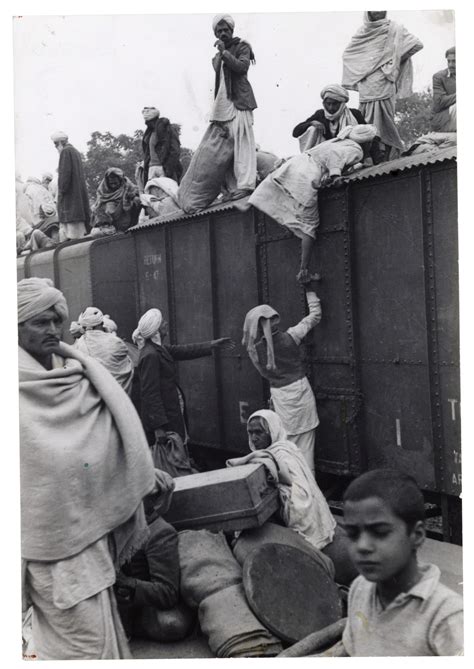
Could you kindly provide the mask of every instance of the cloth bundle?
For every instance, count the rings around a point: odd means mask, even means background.
[[[219,657],[256,657],[277,655],[281,649],[281,643],[254,616],[247,603],[242,583],[242,570],[227,544],[223,533],[216,534],[206,530],[195,531],[187,530],[179,533],[179,547],[181,578],[181,597],[191,607],[197,607],[201,629],[207,635],[210,648]]]

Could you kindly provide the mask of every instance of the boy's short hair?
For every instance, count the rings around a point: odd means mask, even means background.
[[[411,528],[418,521],[425,521],[424,499],[415,479],[409,475],[394,469],[374,469],[363,474],[349,484],[343,497],[343,503],[359,501],[372,497],[379,498],[400,518]]]
[[[456,54],[456,50],[454,46],[450,48],[445,52],[445,58],[446,58],[450,55],[454,55]]]

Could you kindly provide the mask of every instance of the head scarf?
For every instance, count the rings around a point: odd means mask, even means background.
[[[345,88],[338,84],[331,84],[326,86],[322,89],[320,94],[323,101],[328,97],[337,101],[344,102],[342,103],[348,102],[349,98],[349,94]]]
[[[112,202],[121,203],[123,212],[131,209],[134,198],[138,195],[138,187],[129,180],[124,174],[122,169],[116,167],[112,167],[107,169],[104,176],[97,189],[97,195],[94,207],[95,212],[102,205],[104,205],[108,202]],[[109,179],[112,174],[116,176],[120,179],[120,184],[118,188],[112,189],[109,185]]]
[[[270,410],[258,410],[250,416],[247,422],[247,427],[251,420],[256,418],[260,419],[260,423],[265,432],[270,436],[272,445],[277,442],[287,441],[287,433],[279,416],[274,412]],[[249,445],[251,451],[256,450],[249,437]]]
[[[158,345],[161,345],[161,337],[159,331],[163,318],[160,309],[152,308],[145,313],[140,319],[137,326],[132,335],[132,339],[139,349],[143,348],[145,341],[149,339]]]
[[[118,328],[117,329],[117,324],[111,319],[109,315],[104,315],[103,320],[103,327],[105,332],[112,333],[116,333]]]
[[[80,334],[78,333],[83,334],[84,330],[80,324],[76,321],[72,321],[70,325],[69,331],[71,335]]]
[[[276,370],[275,363],[270,318],[275,317],[279,323],[279,314],[269,305],[264,304],[254,308],[247,313],[244,323],[242,344],[247,347],[248,354],[255,367],[260,371],[260,365],[255,344],[258,334],[258,324],[262,318],[262,327],[267,346],[267,359],[266,370]]]
[[[361,144],[368,142],[374,139],[378,131],[375,125],[371,124],[359,124],[353,126],[349,125],[342,129],[336,138],[339,140],[349,139],[358,143]]]
[[[144,107],[142,111],[142,114],[144,118],[145,122],[147,122],[154,119],[159,117],[160,113],[160,111],[155,107]]]
[[[235,22],[233,18],[230,14],[219,14],[215,16],[214,17],[212,23],[213,32],[215,33],[217,25],[222,21],[224,21],[231,29],[233,31],[235,27]]]
[[[47,172],[46,172],[42,174],[42,181],[47,180],[51,181],[52,179],[53,181],[53,176],[51,173]]]
[[[65,132],[61,131],[56,131],[51,135],[51,139],[53,142],[60,141],[66,141],[68,140],[68,136]]]
[[[167,196],[171,197],[176,204],[178,203],[178,199],[177,195],[178,191],[178,185],[176,181],[170,178],[166,177],[156,177],[149,180],[146,185],[144,190],[145,194],[149,194],[151,187],[157,187],[161,189]]]
[[[78,316],[78,321],[81,327],[85,330],[89,330],[94,328],[103,324],[104,317],[102,312],[100,309],[93,307],[88,307]]]
[[[63,322],[68,319],[68,307],[63,293],[54,287],[53,282],[49,279],[36,277],[21,280],[17,285],[18,313],[18,324],[22,323],[47,310],[53,307]]]

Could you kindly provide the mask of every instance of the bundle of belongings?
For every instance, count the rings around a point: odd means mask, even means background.
[[[179,546],[181,577],[181,597],[190,606],[198,609],[199,620],[202,631],[208,638],[209,647],[217,657],[274,657],[282,650],[281,642],[264,627],[254,615],[247,602],[243,585],[242,568],[234,557],[223,533],[213,533],[207,530],[187,530],[179,533]]]
[[[457,132],[430,132],[416,139],[409,148],[408,150],[403,153],[403,156],[415,155],[425,153],[435,154],[444,149],[458,146],[457,145]]]
[[[181,212],[178,202],[178,185],[176,181],[167,177],[153,177],[148,181],[144,189],[144,193],[140,193],[140,201],[143,208],[140,212],[138,223],[139,225],[149,222],[150,220],[174,214]]]

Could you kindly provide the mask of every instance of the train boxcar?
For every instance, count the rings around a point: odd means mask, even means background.
[[[442,504],[446,539],[459,541],[459,498],[461,487],[456,150],[446,150],[434,156],[428,154],[404,158],[364,170],[345,179],[341,186],[320,190],[320,222],[314,261],[323,278],[319,289],[324,315],[306,345],[308,374],[315,391],[321,423],[318,430],[316,470],[337,477],[354,476],[369,468],[392,465],[412,473],[426,492]],[[283,328],[296,323],[305,313],[304,293],[295,281],[299,258],[299,241],[254,208],[244,213],[228,202],[194,216],[177,216],[135,229],[131,234],[67,244],[19,259],[19,276],[50,276],[66,294],[73,315],[92,302],[118,320],[122,336],[129,337],[139,315],[152,306],[160,306],[170,324],[170,339],[182,343],[229,335],[240,342],[244,313],[260,302],[270,303],[280,314]],[[179,365],[180,382],[188,399],[190,436],[195,446],[222,454],[246,451],[246,417],[268,400],[268,390],[241,347],[235,351]]]

